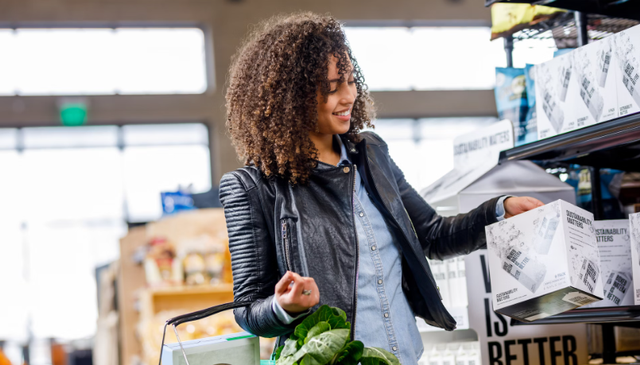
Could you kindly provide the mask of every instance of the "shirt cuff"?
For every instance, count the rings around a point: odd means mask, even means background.
[[[306,311],[301,313],[294,317],[288,314],[279,304],[275,298],[274,298],[272,302],[272,309],[278,319],[284,324],[290,324],[292,323],[298,319],[308,314],[309,310]]]
[[[508,195],[500,197],[496,204],[496,217],[498,221],[501,221],[505,219],[505,216],[506,212],[504,206],[504,201],[508,198],[513,197],[511,196]]]

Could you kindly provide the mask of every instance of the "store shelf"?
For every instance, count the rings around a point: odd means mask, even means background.
[[[220,284],[215,286],[209,285],[187,286],[168,287],[147,289],[153,297],[174,296],[206,295],[210,294],[223,293],[228,293],[233,291],[233,284]]]
[[[636,1],[604,0],[536,0],[525,1],[519,0],[514,1],[502,0],[485,0],[485,6],[489,6],[495,3],[526,3],[536,5],[542,5],[593,14],[598,14],[607,16],[640,20],[640,9]]]
[[[519,325],[531,325],[554,324],[583,323],[598,323],[621,322],[629,322],[640,321],[640,306],[622,306],[618,307],[594,308],[577,309],[533,322],[528,322],[512,321],[512,324]]]
[[[165,310],[196,310],[227,302],[233,301],[233,284],[221,284],[213,286],[206,285],[200,286],[188,286],[145,289],[141,296],[142,302],[142,312],[145,317],[151,316]]]
[[[530,39],[549,39],[554,38],[557,48],[573,48],[577,47],[578,29],[576,25],[575,16],[574,12],[565,12],[547,20],[541,21],[513,34],[514,41]],[[594,14],[588,14],[586,18],[587,20],[587,35],[589,39],[593,41],[602,39],[634,26],[640,24],[640,21],[621,18],[615,18]]]
[[[500,163],[515,160],[529,160],[552,164],[572,163],[603,168],[613,168],[628,171],[639,171],[638,159],[640,155],[640,114],[634,114],[555,136],[500,152]]]

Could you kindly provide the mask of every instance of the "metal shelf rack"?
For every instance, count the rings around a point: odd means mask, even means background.
[[[507,0],[485,0],[485,6],[489,6],[495,3],[525,3],[535,5],[542,5],[591,14],[597,14],[612,17],[640,20],[640,8],[636,1],[630,0],[533,0],[527,1],[517,0],[513,1]]]

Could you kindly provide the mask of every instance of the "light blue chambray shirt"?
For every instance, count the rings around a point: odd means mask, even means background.
[[[353,203],[359,249],[359,268],[357,280],[357,300],[355,334],[355,339],[361,341],[368,347],[378,347],[383,348],[397,356],[402,365],[416,365],[423,352],[423,343],[417,327],[415,316],[402,289],[402,259],[398,244],[391,229],[386,223],[380,211],[376,208],[363,185],[358,171],[356,171],[356,189]],[[273,309],[279,319],[285,323],[291,323],[305,313],[295,317],[289,316],[274,299]],[[504,208],[503,204],[505,197],[501,197],[496,207],[496,215],[499,220],[504,219]],[[346,149],[341,142],[341,165],[350,163]]]

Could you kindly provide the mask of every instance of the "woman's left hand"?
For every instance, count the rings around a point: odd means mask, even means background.
[[[540,200],[530,197],[510,197],[504,200],[505,218],[509,218],[544,205]]]

